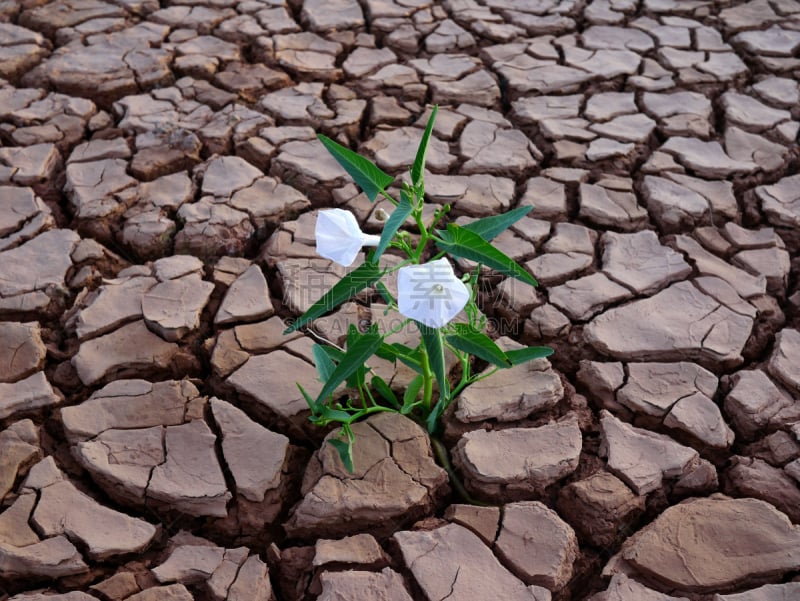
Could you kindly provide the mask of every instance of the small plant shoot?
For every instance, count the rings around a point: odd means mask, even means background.
[[[377,412],[397,412],[417,421],[433,436],[437,434],[441,415],[464,388],[498,370],[552,355],[549,347],[530,347],[504,352],[486,332],[487,320],[477,306],[478,278],[482,265],[532,286],[538,285],[532,275],[491,243],[494,238],[526,215],[533,207],[520,207],[502,214],[476,220],[465,226],[445,222],[451,206],[443,205],[431,213],[424,210],[424,172],[426,153],[438,108],[434,105],[410,171],[410,181],[401,181],[398,199],[386,192],[395,179],[368,159],[319,134],[319,140],[373,202],[382,197],[395,207],[384,223],[380,236],[362,233],[354,214],[342,209],[327,209],[318,212],[315,233],[318,254],[347,268],[354,264],[364,247],[370,248],[363,263],[351,270],[285,331],[289,333],[310,324],[366,289],[374,290],[399,317],[397,326],[382,334],[374,324],[363,332],[350,325],[344,349],[332,344],[316,344],[312,350],[322,387],[316,398],[307,393],[301,382],[297,384],[311,410],[311,421],[321,426],[339,424],[340,435],[330,440],[346,468],[353,472],[353,423]],[[369,361],[373,356],[409,367],[415,374],[403,392],[398,392],[369,368]],[[389,336],[403,328],[412,328],[419,333],[417,346],[388,342]],[[451,257],[469,260],[479,264],[474,271],[460,276],[454,271]],[[447,350],[456,357],[461,376],[450,382],[446,361]],[[385,266],[379,259],[390,249],[401,258]],[[475,358],[492,366],[488,373],[475,371]],[[414,232],[401,229],[410,219]],[[393,278],[397,286],[386,285]],[[396,299],[389,288],[397,290]]]

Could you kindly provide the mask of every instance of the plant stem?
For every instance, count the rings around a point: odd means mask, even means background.
[[[409,318],[407,318],[397,326],[389,331],[384,335],[384,339],[398,332],[407,326],[412,320]],[[396,309],[396,305],[394,308]]]
[[[427,414],[431,409],[431,404],[433,381],[433,374],[431,370],[429,356],[423,345],[420,346],[420,347],[423,382],[423,407]]]
[[[385,190],[381,190],[381,195],[386,199],[391,202],[394,206],[398,206],[398,201],[388,194]]]
[[[385,407],[380,405],[376,405],[362,410],[355,414],[353,414],[351,421],[354,422],[359,419],[366,415],[381,412],[386,412],[397,413],[396,409],[389,407]]]
[[[437,225],[442,218],[449,212],[451,208],[449,204],[446,204],[435,212],[433,220],[430,226],[429,230],[434,230]]]
[[[369,386],[365,385],[364,389],[371,404],[371,406],[376,406],[378,405],[371,391]]]
[[[490,370],[490,371],[480,375],[471,380],[470,383],[474,383],[489,377],[495,374],[500,368],[495,367],[494,369]]]
[[[452,392],[451,395],[454,399],[460,391],[470,382],[471,372],[469,356],[467,353],[462,353],[456,349],[450,348],[458,357],[462,366],[462,370],[460,382]]]
[[[384,274],[392,273],[398,270],[403,267],[412,263],[412,259],[405,259],[400,263],[394,266],[390,267],[389,267],[385,270]]]
[[[359,383],[357,388],[358,388],[359,395],[361,403],[363,409],[367,409],[367,405],[365,393],[364,388],[366,388]]]
[[[462,380],[453,392],[452,395],[454,397],[463,390],[463,388],[470,384],[472,384],[488,377],[499,371],[500,368],[494,368],[488,372],[467,380],[465,381],[462,377]]]
[[[456,474],[450,462],[448,451],[442,442],[437,437],[429,436],[435,454],[440,464],[445,470],[453,487],[460,498],[470,504],[478,506],[488,507],[493,505],[476,500],[472,497],[466,489]]]
[[[413,213],[415,220],[420,231],[420,239],[417,247],[412,259],[415,264],[419,264],[422,255],[427,245],[430,236],[428,231],[423,222],[421,210],[415,210]]]

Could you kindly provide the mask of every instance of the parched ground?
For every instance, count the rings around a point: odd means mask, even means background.
[[[800,599],[800,159],[800,3],[795,0],[241,0],[0,0],[0,597],[17,600],[336,601],[786,601]],[[535,210],[497,241],[540,280],[538,291],[485,272],[481,302],[502,345],[550,344],[555,356],[499,373],[467,389],[445,415],[442,439],[461,482],[482,505],[465,504],[436,460],[423,430],[409,419],[384,413],[356,426],[355,473],[345,472],[322,431],[313,427],[295,381],[318,391],[308,335],[283,336],[284,321],[307,309],[345,271],[314,255],[315,210],[338,205],[354,211],[366,231],[379,232],[375,209],[316,141],[322,131],[400,175],[411,162],[432,102],[441,105],[429,154],[426,192],[431,203],[452,203],[451,218],[464,221],[533,203]],[[350,325],[393,324],[369,293],[315,324],[317,338],[339,341]],[[373,369],[401,391],[410,374],[378,360]]]

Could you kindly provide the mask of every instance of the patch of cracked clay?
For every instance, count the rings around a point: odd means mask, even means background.
[[[62,412],[62,420],[67,436],[74,444],[75,457],[97,483],[110,497],[128,506],[141,507],[147,506],[163,512],[179,511],[192,516],[226,519],[245,536],[253,535],[275,518],[281,509],[287,483],[285,470],[290,453],[289,441],[285,436],[272,432],[249,419],[244,412],[219,399],[202,397],[194,384],[186,380],[151,383],[141,380],[119,380],[96,392],[82,405],[65,408]],[[208,403],[219,436],[202,420]],[[230,471],[233,480],[232,487],[226,482],[223,466]]]
[[[227,0],[0,0],[0,598],[16,601],[412,601],[565,601],[786,601],[800,597],[797,528],[800,511],[800,258],[800,175],[796,174],[800,125],[800,9],[794,0],[535,0],[270,0],[262,2]],[[394,210],[387,198],[371,202],[316,137],[319,132],[372,159],[403,180],[430,114],[430,103],[440,105],[427,156],[425,219],[447,203],[458,226],[532,204],[533,210],[492,241],[541,282],[537,290],[483,267],[478,298],[500,347],[551,345],[554,356],[494,373],[480,361],[473,368],[486,378],[463,389],[444,417],[443,441],[467,493],[493,506],[465,505],[434,459],[427,434],[410,419],[384,414],[355,425],[355,473],[345,471],[328,432],[311,423],[297,381],[313,396],[321,387],[311,348],[320,337],[341,345],[350,324],[392,327],[393,316],[370,289],[313,324],[313,335],[282,336],[286,319],[303,313],[349,271],[316,255],[314,229],[318,211],[336,207],[352,211],[364,233],[380,234],[379,210]],[[370,365],[397,395],[416,374],[412,367],[378,359]],[[453,264],[460,275],[476,269],[473,261],[459,257]],[[390,248],[380,264],[396,269],[401,258]],[[418,340],[401,330],[390,339],[414,347]],[[458,359],[448,350],[447,371],[458,379]],[[419,233],[412,220],[402,226],[413,239]]]
[[[327,536],[343,535],[369,528],[374,532],[391,532],[401,524],[408,524],[430,511],[444,492],[447,484],[447,474],[435,464],[427,436],[421,428],[409,419],[396,414],[380,413],[354,425],[353,430],[356,437],[353,452],[354,473],[348,473],[333,446],[325,444],[314,455],[306,471],[302,489],[303,499],[295,506],[285,527],[290,536],[305,537],[322,532]],[[337,435],[335,431],[328,435],[328,439]]]

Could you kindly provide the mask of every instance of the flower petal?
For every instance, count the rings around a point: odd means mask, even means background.
[[[360,251],[362,246],[364,237],[353,214],[343,209],[330,209],[318,212],[315,228],[316,250],[319,255],[346,267],[352,264]]]
[[[447,259],[443,258],[423,265],[414,265],[401,268],[398,272],[398,309],[401,314],[420,322],[429,327],[436,328],[442,327],[455,317],[463,308],[470,298],[469,290],[461,280],[456,277],[450,264]]]

